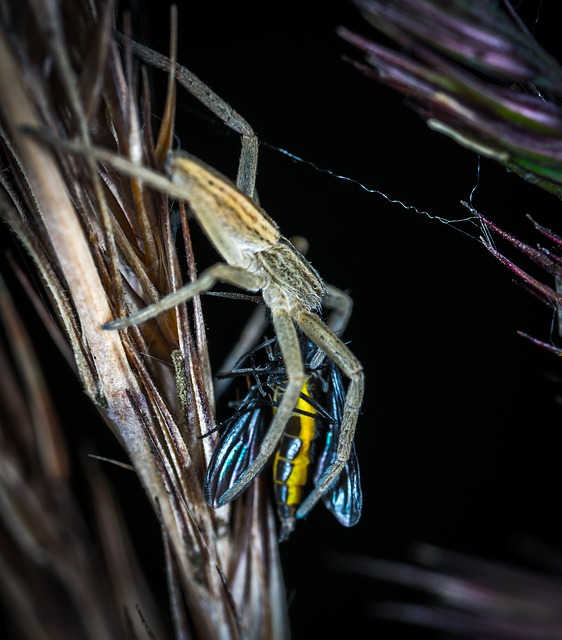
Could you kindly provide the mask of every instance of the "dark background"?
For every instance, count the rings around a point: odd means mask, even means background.
[[[344,530],[323,507],[318,507],[281,548],[295,639],[354,630],[357,637],[401,635],[406,631],[372,618],[372,603],[392,598],[421,599],[376,581],[334,571],[326,560],[331,552],[356,553],[387,559],[409,560],[412,543],[421,541],[494,560],[523,563],[514,541],[521,531],[556,545],[559,541],[558,496],[559,386],[549,378],[560,373],[559,361],[516,335],[519,329],[547,341],[553,338],[553,313],[522,289],[478,241],[479,229],[467,223],[446,225],[387,201],[377,194],[290,159],[274,148],[279,146],[325,170],[350,178],[433,215],[454,220],[468,215],[460,201],[470,198],[483,214],[530,244],[540,242],[525,214],[562,232],[556,218],[560,208],[555,199],[484,159],[477,185],[478,157],[426,128],[398,94],[361,76],[343,57],[360,57],[334,33],[340,24],[385,43],[349,2],[290,1],[279,3],[199,1],[179,3],[180,39],[178,58],[249,121],[262,142],[257,186],[262,204],[287,236],[300,233],[310,240],[309,258],[326,280],[352,293],[356,307],[345,337],[366,368],[367,394],[356,438],[365,495],[363,520],[354,529]],[[176,127],[183,147],[234,177],[239,139],[212,123],[197,102],[181,91]],[[245,304],[210,298],[205,301],[211,352],[220,363],[248,312]],[[548,46],[548,3],[538,13],[538,3],[527,4],[525,17]],[[167,51],[167,22],[163,4],[158,3],[158,33],[150,23],[153,46]],[[533,267],[499,241],[498,246],[525,268]],[[223,320],[232,313],[232,334]],[[206,263],[203,241],[198,259]],[[420,629],[410,628],[411,637],[420,637]]]
[[[367,393],[356,437],[364,490],[364,516],[355,528],[345,529],[320,505],[281,548],[295,640],[353,632],[355,637],[424,637],[418,629],[385,624],[372,613],[374,603],[395,598],[421,601],[421,597],[370,579],[336,571],[329,564],[330,553],[356,554],[408,562],[413,544],[420,541],[489,559],[526,564],[515,545],[520,532],[558,546],[561,534],[558,520],[560,407],[557,401],[560,361],[517,336],[518,329],[556,344],[553,313],[512,281],[512,276],[478,242],[479,229],[468,223],[444,224],[430,217],[458,220],[468,215],[460,201],[471,198],[482,214],[530,244],[540,242],[525,214],[558,231],[558,201],[483,158],[477,184],[478,157],[438,134],[429,131],[398,94],[361,76],[343,57],[361,57],[335,34],[339,24],[384,43],[350,3],[288,0],[282,3],[202,0],[179,3],[179,59],[248,120],[262,141],[257,185],[262,205],[288,235],[302,234],[310,241],[309,259],[327,281],[350,292],[356,305],[345,336],[366,369]],[[240,141],[181,89],[176,128],[182,147],[234,177]],[[211,298],[204,300],[212,360],[221,363],[250,310],[247,303]],[[168,51],[167,2],[139,3],[146,19],[133,25],[147,43],[164,53]],[[142,523],[133,534],[155,572],[163,568],[158,530]],[[549,5],[544,2],[535,28],[548,47]],[[197,258],[201,267],[215,259],[203,237],[195,236]],[[432,215],[418,214],[360,187],[356,181]],[[352,179],[345,181],[279,153],[279,146],[323,169]],[[497,246],[526,269],[530,265],[499,241]],[[528,20],[535,21],[538,2],[528,4]]]

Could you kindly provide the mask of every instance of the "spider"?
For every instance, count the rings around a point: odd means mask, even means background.
[[[287,383],[277,409],[254,460],[218,502],[225,505],[245,490],[273,454],[299,399],[306,376],[297,327],[319,348],[320,358],[324,353],[349,379],[335,457],[299,508],[296,516],[301,519],[309,512],[343,470],[349,458],[364,392],[363,366],[335,331],[325,323],[320,315],[323,306],[334,309],[343,324],[349,313],[346,294],[334,287],[326,285],[318,273],[289,240],[282,235],[277,225],[254,199],[258,149],[257,138],[248,123],[227,104],[184,67],[137,43],[132,43],[133,52],[154,66],[168,71],[175,63],[175,75],[179,82],[227,125],[242,136],[242,147],[236,184],[200,160],[184,152],[170,152],[165,165],[165,176],[106,151],[88,147],[88,153],[113,165],[115,169],[138,178],[157,190],[186,201],[208,239],[224,260],[205,269],[195,282],[187,284],[153,304],[124,317],[102,325],[105,330],[122,329],[148,320],[211,289],[219,280],[250,292],[260,293],[269,310],[286,371]],[[76,145],[75,151],[84,153],[84,149]],[[72,142],[66,148],[73,151]]]

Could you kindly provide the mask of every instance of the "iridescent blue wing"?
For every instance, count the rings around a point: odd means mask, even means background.
[[[326,365],[321,372],[313,373],[319,377],[318,385],[324,387],[323,392],[326,399],[326,408],[331,417],[330,422],[326,423],[324,434],[321,439],[316,459],[316,467],[313,481],[317,483],[330,465],[336,459],[337,445],[339,436],[345,398],[345,392],[342,376],[339,370],[331,361],[327,361]],[[326,506],[343,526],[350,527],[356,524],[361,516],[363,499],[359,465],[355,447],[353,442],[349,458],[343,470],[323,496],[323,501]]]
[[[351,449],[350,456],[344,468],[339,476],[334,481],[329,490],[324,494],[323,499],[325,505],[333,514],[342,525],[348,527],[354,526],[359,520],[361,516],[363,500],[359,466],[354,443]]]
[[[265,409],[267,404],[258,388],[254,386],[248,392],[234,415],[224,423],[225,429],[213,452],[205,477],[205,497],[208,504],[215,508],[223,506],[222,497],[227,490],[232,487],[254,459],[258,450],[267,426]]]

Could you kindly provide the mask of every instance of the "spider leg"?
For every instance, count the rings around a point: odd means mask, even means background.
[[[338,441],[336,459],[326,470],[314,488],[301,505],[296,514],[297,518],[302,518],[307,514],[339,475],[345,466],[351,451],[357,422],[364,394],[364,375],[362,365],[339,337],[335,335],[319,316],[309,311],[302,311],[295,319],[299,326],[308,337],[323,350],[326,354],[341,370],[349,379]]]
[[[175,62],[175,76],[178,82],[182,86],[205,106],[228,127],[241,135],[241,151],[236,182],[239,189],[256,201],[255,186],[258,157],[258,139],[252,128],[246,120],[225,101],[200,80],[197,76],[184,66]],[[140,58],[155,67],[165,71],[169,70],[173,63],[169,58],[137,42],[129,41],[132,51]]]
[[[263,279],[243,269],[223,263],[217,263],[202,272],[196,281],[188,284],[162,298],[158,301],[133,313],[127,317],[117,319],[104,324],[102,328],[106,330],[115,330],[142,323],[189,300],[195,296],[209,290],[219,281],[227,283],[251,291],[258,291],[263,285]]]
[[[332,331],[339,336],[343,333],[348,323],[352,313],[353,305],[353,300],[346,292],[332,285],[326,284],[327,294],[323,301],[323,305],[332,311],[331,312],[326,323]],[[325,356],[323,349],[319,349],[310,362],[311,369],[315,369],[320,367]]]
[[[287,382],[282,396],[271,423],[264,437],[259,450],[255,458],[248,468],[237,481],[222,497],[221,504],[227,504],[245,489],[262,469],[273,453],[280,439],[296,405],[300,395],[305,378],[304,368],[298,336],[291,315],[286,309],[272,308],[272,320],[281,352],[285,365],[287,377]]]
[[[327,323],[335,334],[340,335],[344,332],[352,313],[353,301],[351,297],[344,291],[332,285],[326,284],[327,294],[323,300],[323,305],[332,311]]]

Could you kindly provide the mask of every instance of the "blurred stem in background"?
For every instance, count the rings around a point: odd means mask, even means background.
[[[454,0],[450,2],[423,0],[391,1],[353,0],[367,22],[398,45],[399,50],[386,47],[341,26],[338,34],[364,54],[364,61],[350,61],[362,73],[401,92],[429,127],[481,155],[490,158],[531,184],[562,197],[562,67],[540,45],[528,31],[509,2]],[[518,278],[545,303],[558,309],[562,300],[558,290],[562,260],[562,239],[556,232],[534,223],[536,228],[551,247],[533,248],[500,228],[480,215],[482,226],[491,229],[525,254],[550,276],[554,286],[542,283],[496,251],[485,232],[483,242],[493,255],[517,274]],[[542,346],[556,353],[557,349],[539,341]]]
[[[529,183],[529,190],[539,187],[559,198],[562,194],[562,66],[532,37],[510,2],[450,0],[352,0],[374,33],[366,36],[341,27],[338,34],[364,56],[350,61],[363,75],[400,91],[429,127],[482,156],[490,158]],[[377,605],[375,615],[476,638],[562,639],[560,554],[531,539],[519,547],[527,561],[542,568],[545,574],[502,566],[423,545],[418,547],[414,557],[420,566],[347,556],[333,559],[335,567],[424,591],[433,604],[386,603]],[[558,232],[531,221],[546,246],[532,247],[474,211],[481,220],[485,247],[515,274],[528,291],[561,315],[562,238]],[[489,230],[529,257],[549,277],[546,283],[526,272],[494,248]],[[525,336],[559,357],[562,351],[549,343]],[[376,41],[376,31],[393,44],[385,46]]]

